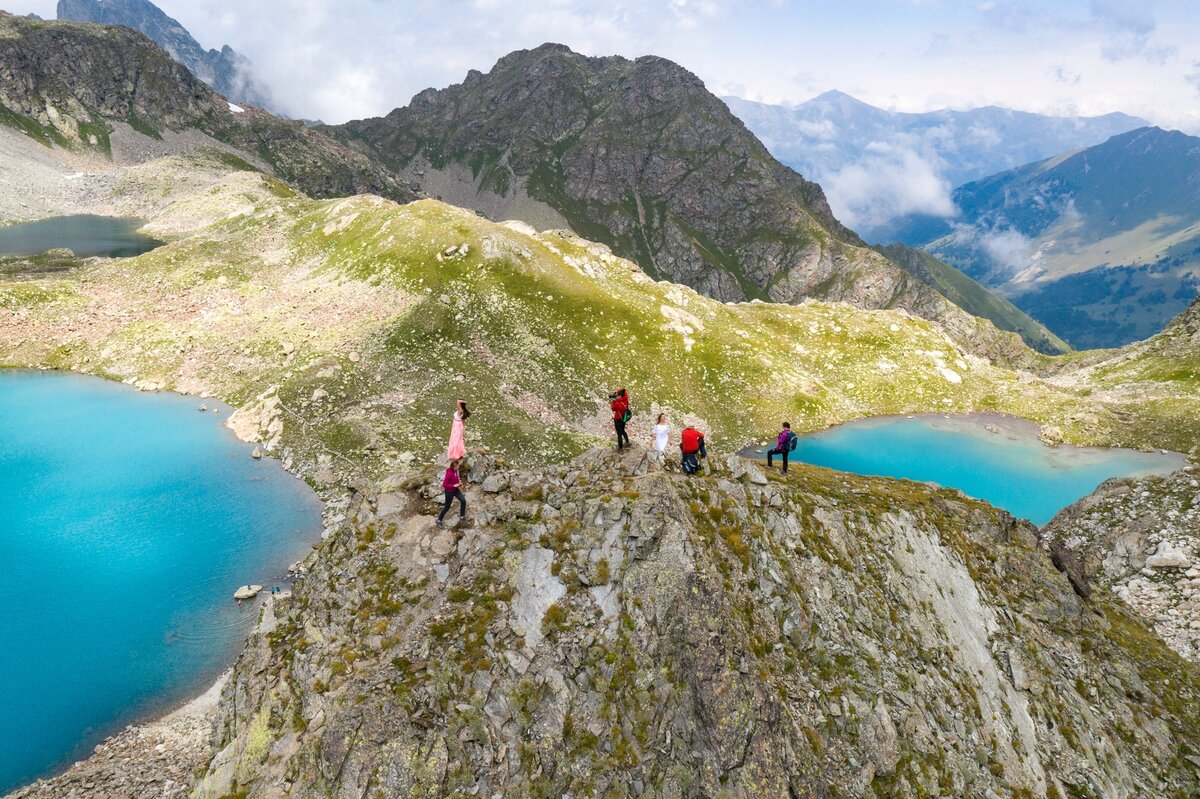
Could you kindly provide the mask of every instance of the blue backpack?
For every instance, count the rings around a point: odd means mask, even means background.
[[[796,447],[797,447],[798,437],[794,432],[789,429],[788,434],[788,451],[791,452],[795,451]]]

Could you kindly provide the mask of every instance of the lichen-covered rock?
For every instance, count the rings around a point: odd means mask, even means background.
[[[1051,564],[1031,527],[954,492],[794,466],[787,483],[772,473],[759,485],[738,462],[710,456],[710,475],[688,477],[636,454],[591,451],[566,467],[504,473],[513,485],[532,479],[546,489],[545,499],[523,500],[505,491],[473,499],[485,523],[459,532],[445,560],[431,551],[433,504],[410,487],[411,521],[379,518],[366,494],[351,510],[351,519],[314,554],[291,609],[269,635],[255,636],[227,686],[214,740],[218,754],[195,796],[358,796],[368,789],[386,796],[950,796],[1186,796],[1200,790],[1200,772],[1188,758],[1200,743],[1200,675],[1105,595],[1084,603]]]
[[[1193,465],[1169,475],[1105,481],[1093,494],[1060,512],[1043,531],[1051,547],[1065,547],[1077,552],[1083,569],[1137,612],[1180,654],[1192,660],[1200,659],[1200,468]]]

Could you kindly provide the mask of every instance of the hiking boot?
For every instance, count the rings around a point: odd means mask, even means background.
[[[459,517],[458,524],[462,527],[469,526],[471,522],[469,518],[465,515]]]
[[[439,518],[435,522],[436,527],[440,529],[444,529],[445,525],[443,520]]]

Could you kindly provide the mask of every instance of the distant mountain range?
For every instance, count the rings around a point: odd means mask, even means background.
[[[833,90],[795,107],[763,104],[732,97],[723,98],[735,114],[744,121],[778,159],[824,187],[836,215],[871,241],[884,241],[875,231],[896,216],[912,213],[953,214],[949,190],[955,186],[1075,148],[1100,143],[1114,135],[1148,125],[1146,121],[1120,113],[1094,117],[1059,117],[1023,112],[993,106],[962,111],[944,110],[925,113],[903,113],[878,108]]]
[[[57,19],[64,20],[121,25],[143,33],[158,44],[192,73],[229,100],[273,110],[273,105],[269,91],[253,76],[249,61],[226,44],[219,50],[203,48],[183,26],[148,0],[57,0]]]
[[[952,220],[918,215],[898,221],[891,231],[896,239],[925,249],[1009,297],[1017,305],[1078,348],[1115,346],[1152,336],[1188,305],[1200,286],[1200,138],[1150,127],[1115,136],[1102,144],[1064,154],[959,187],[952,197],[961,214]]]
[[[1037,349],[1056,353],[1066,347],[1038,324],[962,276],[947,280],[949,270],[872,249],[834,217],[819,186],[779,163],[700,80],[678,65],[661,58],[588,58],[554,43],[504,56],[487,75],[473,70],[461,84],[420,93],[411,105],[379,118],[312,128],[224,102],[137,32],[77,24],[9,20],[13,35],[0,39],[0,70],[10,61],[19,80],[4,91],[0,117],[43,141],[95,147],[110,153],[109,138],[132,129],[153,137],[184,128],[197,129],[316,197],[367,191],[402,200],[425,193],[496,219],[520,219],[541,228],[568,227],[638,262],[650,275],[686,284],[722,301],[766,300],[793,304],[807,298],[847,302],[863,308],[901,308],[935,321],[980,354],[1018,360],[1030,357],[1017,340],[996,330],[1016,332]],[[100,69],[63,55],[73,47],[86,49]],[[128,95],[102,82],[116,79],[134,88]],[[981,324],[971,313],[989,319],[995,326]]]

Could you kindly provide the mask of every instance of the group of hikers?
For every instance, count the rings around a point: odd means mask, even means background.
[[[467,503],[462,488],[462,469],[465,462],[465,423],[471,414],[464,399],[457,399],[447,451],[449,463],[443,478],[444,505],[436,523],[438,527],[444,527],[445,519],[455,500],[459,502],[460,524],[467,521]],[[705,435],[690,424],[680,432],[679,446],[683,471],[688,474],[694,474],[701,470],[701,460],[707,458]],[[630,399],[625,387],[609,394],[610,407],[619,451],[633,447],[626,428],[632,417]],[[767,452],[768,468],[774,468],[774,456],[780,456],[782,472],[787,474],[789,454],[796,449],[797,436],[791,429],[790,423],[785,421],[775,441],[775,447]],[[651,443],[654,450],[664,457],[670,444],[671,428],[666,413],[660,413],[651,432]]]
[[[693,474],[700,470],[699,460],[707,457],[705,436],[691,424],[681,431],[679,445],[682,457],[682,468],[685,473]],[[610,405],[617,442],[618,452],[631,445],[627,430],[627,426],[633,416],[627,389],[621,388],[609,395]],[[785,421],[776,439],[776,446],[767,453],[768,467],[773,469],[773,458],[777,455],[782,457],[782,472],[787,474],[789,453],[795,450],[797,442],[796,434],[791,431],[790,423]],[[660,413],[651,432],[652,447],[664,456],[669,446],[671,429],[666,413]]]

